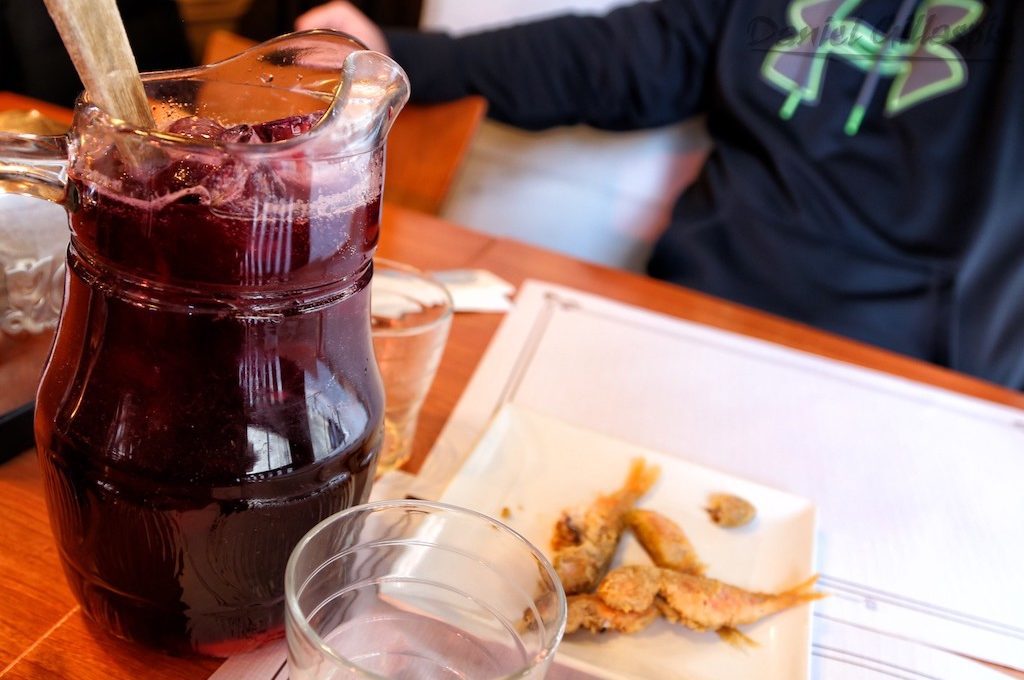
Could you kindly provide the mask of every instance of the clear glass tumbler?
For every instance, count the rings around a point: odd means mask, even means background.
[[[452,298],[443,284],[422,271],[410,266],[382,258],[375,258],[374,263],[374,276],[371,286],[371,310],[373,345],[385,392],[384,439],[376,470],[377,477],[402,465],[410,458],[419,413],[439,366],[450,328],[453,311]]]
[[[23,196],[0,192],[0,332],[16,337],[26,333],[40,333],[56,326],[63,295],[65,266],[64,261],[69,239],[67,214],[61,206]],[[36,135],[58,135],[64,132],[67,126],[44,116],[38,110],[14,110],[0,111],[0,131]]]
[[[16,337],[26,333],[40,333],[56,326],[64,291],[65,258],[68,242],[68,220],[64,209],[54,204],[23,196],[0,193],[0,332]]]
[[[517,533],[490,517],[465,509],[432,502],[403,500],[378,502],[350,508],[320,523],[300,541],[290,559],[285,573],[286,619],[290,680],[321,680],[344,678],[430,679],[469,678],[477,680],[544,677],[565,628],[566,599],[556,573],[541,552]]]

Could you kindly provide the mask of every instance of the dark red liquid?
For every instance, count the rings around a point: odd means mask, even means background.
[[[161,160],[145,174],[119,178],[118,194],[99,181],[96,167],[72,169],[80,200],[72,215],[73,236],[64,313],[37,399],[36,431],[53,527],[69,582],[88,615],[116,634],[176,653],[232,654],[282,633],[283,572],[291,549],[314,524],[333,513],[367,499],[380,440],[382,397],[369,334],[368,259],[376,243],[380,204],[371,190],[369,202],[351,202],[328,211],[313,210],[318,195],[330,193],[330,187],[311,187],[302,163],[250,166],[194,156]],[[226,169],[244,178],[229,201],[187,191]]]

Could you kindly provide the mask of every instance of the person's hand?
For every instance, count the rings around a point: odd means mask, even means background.
[[[295,23],[295,30],[332,29],[348,33],[365,43],[369,49],[388,54],[389,48],[383,33],[379,27],[349,2],[341,0],[335,0],[314,8],[298,17]]]

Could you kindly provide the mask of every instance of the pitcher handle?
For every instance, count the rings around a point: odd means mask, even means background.
[[[0,132],[0,193],[16,193],[45,199],[62,205],[66,203],[68,192],[68,141],[65,135],[48,136],[44,135],[18,134]]]

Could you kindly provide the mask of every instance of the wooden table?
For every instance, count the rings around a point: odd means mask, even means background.
[[[592,265],[509,240],[497,239],[461,228],[437,219],[390,205],[386,207],[380,255],[431,269],[476,267],[488,269],[517,285],[527,278],[544,279],[675,316],[753,336],[1008,405],[1024,407],[1024,396],[977,380],[647,278]],[[28,452],[0,466],[0,673],[2,680],[65,678],[186,680],[205,678],[219,666],[218,660],[170,658],[112,638],[90,627],[65,584],[47,519],[35,455]],[[409,469],[417,470],[463,390],[502,318],[498,315],[467,315],[457,314],[442,365],[423,412]],[[5,379],[2,391],[25,388],[24,380],[34,380],[35,368],[18,372],[21,377]],[[1024,674],[1005,671],[1009,677],[1024,678]]]

